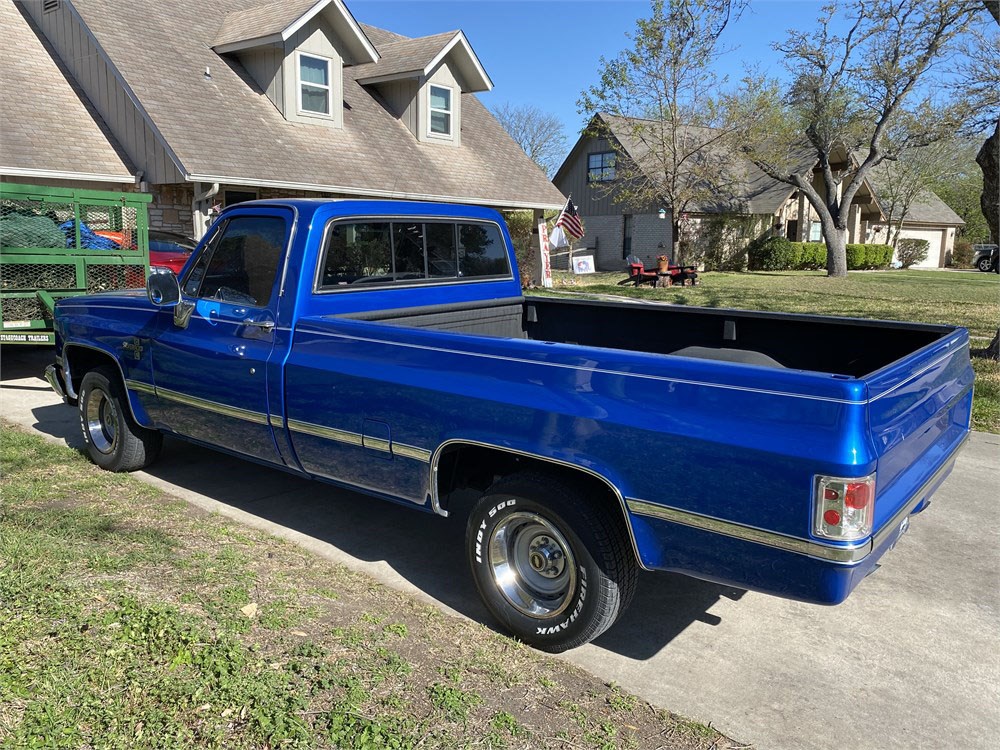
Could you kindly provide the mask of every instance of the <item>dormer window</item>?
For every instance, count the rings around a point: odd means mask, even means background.
[[[327,117],[332,117],[331,60],[303,53],[298,53],[298,86],[299,94],[298,109],[300,114]]]
[[[452,88],[438,85],[429,85],[429,108],[430,112],[429,123],[429,134],[438,137],[452,137]]]

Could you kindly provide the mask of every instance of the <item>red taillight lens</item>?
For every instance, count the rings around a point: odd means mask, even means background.
[[[872,485],[864,483],[851,483],[847,485],[844,503],[849,508],[860,510],[866,508],[871,500],[870,495]]]
[[[871,535],[873,528],[875,489],[875,475],[859,478],[844,478],[824,476],[817,476],[814,495],[813,531],[814,535],[830,539],[847,540],[858,540]]]

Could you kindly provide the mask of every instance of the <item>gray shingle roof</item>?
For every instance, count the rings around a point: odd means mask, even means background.
[[[733,189],[733,198],[748,214],[775,214],[796,190],[793,186],[775,179],[764,172],[749,160],[732,151],[719,150],[714,154],[718,167],[726,171],[726,178]],[[909,222],[939,224],[962,224],[961,219],[934,194],[928,192],[915,200],[905,221]],[[617,139],[628,154],[641,166],[650,150],[645,144],[638,142],[628,119],[601,113],[601,117],[607,125],[613,137]],[[800,148],[790,153],[790,173],[801,174],[813,169],[817,162],[815,150],[804,142]],[[692,143],[706,143],[710,141],[712,131],[707,128],[688,128],[692,135]],[[721,212],[733,209],[721,201],[716,205],[693,206],[692,211]],[[867,195],[869,191],[877,191],[877,170],[872,177],[866,177],[860,194]],[[655,128],[657,120],[636,120],[636,122]],[[866,215],[871,210],[862,208]]]
[[[459,32],[450,31],[431,36],[414,39],[407,39],[378,45],[379,54],[383,56],[379,61],[356,66],[352,72],[357,80],[369,77],[392,75],[423,70]]]
[[[0,47],[0,173],[30,170],[77,174],[81,180],[102,176],[126,183],[132,180],[131,170],[117,150],[99,115],[91,109],[71,78],[54,61],[54,56],[36,34],[30,22],[10,0],[0,0],[0,26],[4,31],[4,43]]]
[[[709,150],[714,152],[719,168],[728,172],[724,179],[733,189],[733,197],[747,214],[775,214],[796,189],[792,186],[773,179],[748,160],[709,146]],[[622,117],[600,114],[611,133],[640,167],[649,154],[649,147],[638,141],[628,120]],[[695,143],[710,143],[713,132],[707,128],[686,127]],[[712,212],[733,210],[733,206],[720,204],[695,206],[691,210],[698,212]],[[801,157],[801,171],[811,169],[816,160],[815,156],[804,152]],[[644,125],[654,128],[658,122],[651,120],[637,120]]]
[[[262,5],[232,11],[227,14],[211,45],[220,46],[249,39],[264,37],[283,31],[316,4],[317,0],[273,0]]]
[[[923,224],[937,224],[959,226],[966,224],[941,198],[931,191],[925,190],[918,194],[911,204],[903,221],[904,224],[918,223]]]
[[[929,190],[921,190],[912,201],[903,220],[903,224],[932,224],[952,226],[961,226],[966,223],[936,194]],[[873,181],[877,196],[881,185],[885,189],[892,184],[887,162],[883,164],[873,170]],[[888,213],[891,201],[883,198],[883,212]]]
[[[101,0],[74,0],[75,7],[191,178],[210,177],[232,184],[259,184],[345,194],[370,194],[388,197],[419,197],[511,207],[560,207],[565,200],[544,174],[519,148],[473,94],[462,94],[462,147],[422,143],[354,79],[351,66],[344,69],[344,129],[289,122],[253,84],[249,75],[233,58],[222,58],[210,49],[227,14],[245,7],[243,0],[214,0],[212,13],[205,13],[204,0],[171,0],[169,12],[151,13],[149,4]],[[363,28],[376,46],[402,39],[388,32],[375,33],[367,26]],[[205,67],[211,67],[211,80],[204,78]]]

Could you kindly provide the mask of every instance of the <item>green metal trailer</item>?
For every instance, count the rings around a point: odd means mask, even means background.
[[[148,194],[101,191],[0,182],[0,344],[54,344],[52,318],[55,301],[61,298],[111,290],[144,287],[149,269],[148,234]]]

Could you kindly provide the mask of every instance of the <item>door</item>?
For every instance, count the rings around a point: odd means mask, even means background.
[[[161,311],[152,345],[153,366],[157,401],[157,421],[168,430],[269,462],[282,463],[270,426],[267,382],[269,358],[274,347],[280,277],[293,219],[290,211],[278,208],[246,209],[219,224],[208,244],[182,281],[182,300],[179,308]]]

